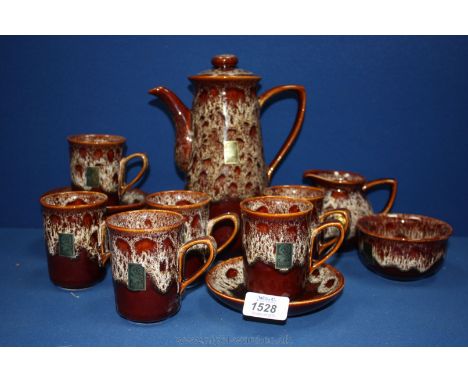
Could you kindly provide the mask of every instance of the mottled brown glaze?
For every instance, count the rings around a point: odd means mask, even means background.
[[[389,277],[404,280],[414,279],[432,274],[438,270],[445,256],[448,238],[452,235],[452,227],[443,221],[421,215],[399,214],[380,214],[371,216],[362,217],[357,224],[358,246],[361,259],[365,265],[379,274]]]
[[[99,240],[99,229],[104,219],[107,196],[101,193],[81,191],[55,192],[45,193],[40,199],[43,211],[43,223],[49,274],[51,281],[58,286],[69,289],[79,289],[86,288],[102,280],[105,274],[105,267],[100,263]],[[61,244],[64,235],[71,239],[68,245]]]
[[[388,213],[393,206],[397,191],[397,181],[391,178],[377,179],[369,182],[361,175],[353,172],[332,170],[309,170],[304,173],[304,177],[311,180],[315,185],[324,189],[325,193],[323,204],[323,210],[327,211],[338,208],[347,209],[350,213],[349,230],[346,238],[349,245],[355,237],[356,231],[356,223],[360,217],[374,214],[373,209],[366,197],[365,193],[372,188],[384,185],[390,187],[391,191],[387,202],[381,213]]]
[[[344,236],[343,226],[338,222],[329,222],[320,224],[314,228],[312,213],[314,206],[306,199],[277,196],[250,197],[240,203],[243,226],[242,230],[245,270],[245,284],[248,291],[295,298],[303,292],[308,275],[323,263],[337,251],[343,240]],[[314,243],[316,235],[330,227],[337,228],[340,233],[339,238],[323,258],[318,261],[312,262]]]
[[[323,212],[323,202],[325,195],[324,190],[320,188],[302,185],[278,185],[265,188],[264,195],[279,196],[286,196],[296,198],[302,198],[306,199],[313,204],[314,208],[311,213],[314,227],[318,226],[322,222],[332,219],[340,221],[346,234],[349,226],[350,212],[346,209],[333,209]],[[320,236],[320,240],[315,241],[317,248],[314,249],[319,251],[319,245],[326,246],[330,246],[334,244],[337,239],[337,236],[332,234],[332,230],[327,236],[329,240],[325,241],[324,237],[327,232]]]
[[[134,210],[142,209],[145,205],[145,201],[146,193],[138,188],[133,188],[124,194],[122,198],[118,202],[118,204],[109,204],[109,200],[106,207],[106,215],[109,216],[116,213]],[[56,188],[45,193],[42,196],[57,192],[61,192],[72,191],[72,187],[68,186]]]
[[[240,200],[238,199],[221,202],[211,202],[210,207],[210,219],[226,213],[234,213],[240,216]],[[217,260],[226,260],[226,259],[242,255],[242,245],[241,228],[239,229],[239,233],[232,242],[227,250],[217,255]],[[216,225],[213,230],[212,235],[215,238],[217,242],[225,242],[232,234],[235,226],[229,221],[223,221]],[[240,227],[242,226],[242,220],[240,223]]]
[[[323,264],[312,272],[307,278],[303,292],[289,303],[288,317],[296,316],[313,312],[329,304],[339,296],[344,287],[344,278],[342,274],[332,266],[327,264]],[[244,263],[242,257],[237,257],[217,264],[207,272],[206,279],[206,284],[210,292],[222,303],[238,311],[242,311],[247,290],[245,283],[245,273]]]
[[[212,59],[213,68],[188,78],[193,82],[195,93],[191,110],[184,105],[176,95],[167,88],[159,87],[152,89],[150,93],[162,99],[167,105],[173,117],[176,128],[176,143],[175,154],[177,166],[186,174],[186,189],[207,193],[212,197],[213,204],[225,204],[218,207],[224,212],[236,212],[238,206],[233,207],[233,203],[250,196],[261,195],[263,190],[267,185],[274,171],[289,150],[299,134],[304,118],[306,99],[304,87],[297,85],[276,86],[258,97],[257,93],[259,77],[250,72],[237,68],[237,57],[230,55],[219,55]],[[260,124],[260,109],[273,97],[288,90],[297,93],[299,103],[296,118],[290,133],[270,165],[266,165],[264,157],[262,135]]]
[[[226,240],[218,242],[218,253],[225,249],[237,235],[239,227],[239,218],[237,214],[231,213],[227,213],[219,215],[210,219],[209,212],[211,197],[205,193],[187,190],[173,190],[157,192],[146,196],[146,203],[149,208],[172,211],[180,213],[184,217],[185,235],[185,241],[204,236],[211,235],[213,230],[216,225],[228,221],[232,224],[233,228]],[[184,278],[192,277],[200,268],[205,262],[208,254],[206,248],[205,247],[195,248],[186,255],[186,259],[184,267]],[[195,254],[192,252],[200,252]]]
[[[148,160],[146,154],[141,153],[137,153],[124,157],[123,155],[126,138],[120,136],[104,134],[81,134],[67,137],[69,144],[70,169],[72,188],[75,190],[82,190],[104,192],[108,197],[110,205],[118,205],[120,200],[127,190],[143,176],[148,167]],[[142,161],[142,167],[137,175],[128,185],[125,180],[126,166],[129,160],[139,157]]]
[[[146,193],[140,189],[136,188],[132,188],[125,193],[120,199],[118,204],[114,205],[108,205],[106,209],[107,213],[107,216],[122,212],[137,210],[141,209],[145,207],[145,201]]]
[[[192,240],[184,244],[184,219],[182,215],[172,211],[150,210],[141,210],[120,213],[110,216],[106,220],[112,263],[112,271],[117,312],[125,318],[133,321],[144,322],[154,322],[162,320],[176,313],[180,306],[180,298],[186,288],[212,264],[216,250],[216,243],[213,238],[206,236]],[[196,274],[186,280],[182,277],[184,259],[188,249],[198,245],[206,245],[209,249],[209,253],[205,263]]]

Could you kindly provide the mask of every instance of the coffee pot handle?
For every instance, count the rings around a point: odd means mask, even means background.
[[[119,199],[144,175],[148,168],[148,157],[143,153],[135,153],[121,159],[119,164],[118,187],[118,193]],[[141,158],[142,162],[142,166],[139,172],[132,181],[127,184],[125,181],[127,163],[134,158]]]
[[[239,216],[235,213],[230,212],[217,216],[209,220],[208,222],[206,231],[208,235],[211,235],[214,227],[217,223],[226,220],[231,220],[234,226],[230,236],[225,242],[218,247],[217,252],[218,253],[222,252],[233,240],[237,234],[239,229],[240,223]]]
[[[204,273],[207,268],[211,265],[215,257],[217,250],[217,246],[216,242],[214,238],[210,236],[204,236],[206,237],[197,238],[189,241],[180,247],[178,254],[178,279],[180,287],[180,295],[182,295],[186,288],[188,286]],[[183,279],[183,275],[185,274],[184,269],[185,257],[189,249],[195,246],[201,244],[206,245],[209,250],[209,254],[208,258],[205,263],[193,276],[186,280]],[[201,252],[199,256],[202,256]]]
[[[392,208],[396,197],[397,189],[397,180],[390,178],[383,178],[381,179],[376,179],[372,181],[365,183],[362,187],[362,192],[366,192],[370,189],[382,185],[386,185],[390,186],[391,190],[388,201],[383,209],[380,213],[389,213]]]
[[[291,130],[283,145],[270,164],[267,171],[268,182],[270,182],[273,173],[277,167],[289,150],[296,139],[301,129],[303,123],[306,105],[306,96],[305,87],[298,85],[281,85],[273,88],[260,95],[258,100],[259,102],[260,108],[272,97],[278,94],[288,91],[293,91],[297,93],[298,97],[298,109],[296,115],[295,121]]]

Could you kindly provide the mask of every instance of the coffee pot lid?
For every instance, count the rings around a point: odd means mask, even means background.
[[[208,70],[203,71],[193,76],[189,77],[189,79],[194,80],[227,79],[246,79],[259,80],[260,77],[251,72],[237,67],[238,59],[236,55],[230,54],[221,54],[213,57],[211,61],[213,68]]]

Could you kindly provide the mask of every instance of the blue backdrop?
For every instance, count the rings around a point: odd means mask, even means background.
[[[173,158],[174,130],[168,115],[147,91],[157,85],[164,85],[175,91],[186,104],[190,105],[192,97],[187,76],[209,68],[211,56],[220,53],[235,53],[239,58],[239,66],[262,76],[260,93],[279,84],[303,84],[308,93],[306,118],[299,139],[273,177],[273,184],[301,184],[303,170],[314,168],[343,169],[360,172],[368,178],[395,177],[400,182],[394,211],[420,213],[444,219],[454,226],[456,235],[468,235],[466,198],[467,193],[468,159],[468,38],[464,37],[258,37],[0,37],[0,157],[2,169],[0,196],[0,227],[41,227],[38,198],[44,191],[69,184],[67,135],[86,132],[116,133],[127,137],[128,153],[143,151],[149,155],[151,171],[141,187],[146,191],[183,188],[185,181],[177,174]],[[294,119],[297,101],[292,97],[276,101],[262,113],[262,127],[267,163],[271,160],[286,136]],[[377,210],[384,203],[385,193],[379,190],[371,196]]]

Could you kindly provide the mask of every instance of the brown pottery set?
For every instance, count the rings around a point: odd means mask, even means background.
[[[311,212],[313,224],[316,226],[320,223],[331,219],[334,220],[338,220],[343,225],[343,229],[346,235],[348,231],[350,216],[349,210],[345,209],[330,209],[324,212],[323,209],[323,201],[325,194],[324,190],[320,188],[303,185],[281,185],[277,186],[272,186],[265,188],[264,195],[279,196],[285,196],[297,198],[304,198],[313,204],[314,208]],[[334,244],[338,238],[336,235],[333,235],[333,229],[331,229],[319,234],[320,240],[315,240],[316,250],[319,250],[318,246],[327,247]],[[329,232],[327,236],[332,238],[332,240],[323,241],[323,237]]]
[[[70,171],[72,184],[72,188],[76,190],[98,191],[107,194],[110,205],[118,205],[124,195],[144,174],[148,168],[148,159],[146,155],[142,153],[136,153],[123,157],[124,145],[127,139],[121,136],[103,134],[83,134],[68,136],[70,159]],[[140,170],[133,180],[128,185],[125,181],[126,167],[128,162],[135,158],[140,158],[142,162],[142,166]]]
[[[116,306],[118,311],[123,317],[133,321],[144,322],[153,322],[161,320],[176,313],[180,306],[180,298],[186,288],[210,266],[216,253],[216,241],[210,236],[205,236],[185,242],[184,227],[184,219],[182,215],[172,211],[152,210],[138,210],[115,214],[107,218],[106,222],[109,238],[109,244],[112,261],[112,269]],[[208,254],[201,268],[186,280],[183,276],[183,266],[185,256],[189,249],[201,244],[208,248]]]
[[[340,294],[344,287],[344,277],[338,270],[327,264],[323,264],[310,273],[306,281],[305,287],[302,292],[295,300],[291,300],[289,304],[288,315],[289,317],[301,315],[313,312],[333,302]],[[235,310],[242,311],[247,290],[245,285],[244,264],[242,257],[236,257],[219,263],[209,270],[206,276],[206,283],[207,287],[214,297],[224,304]]]
[[[331,170],[309,170],[304,173],[304,177],[312,181],[316,186],[320,187],[326,192],[323,201],[323,209],[326,211],[338,208],[347,209],[350,213],[350,219],[349,230],[346,239],[351,241],[355,236],[357,222],[361,217],[374,214],[373,208],[365,196],[366,192],[373,188],[380,186],[389,186],[391,191],[387,202],[381,213],[388,213],[393,206],[397,191],[397,180],[389,178],[378,179],[368,182],[362,175],[351,172]]]
[[[231,213],[226,213],[219,215],[215,218],[209,219],[209,209],[211,198],[208,194],[200,192],[185,190],[176,190],[172,191],[165,191],[153,193],[146,197],[146,203],[148,207],[161,210],[167,210],[180,213],[184,217],[185,229],[185,240],[190,240],[207,235],[211,235],[215,225],[227,220],[231,221],[234,228],[229,238],[223,243],[218,246],[218,253],[223,251],[237,235],[239,228],[239,218],[237,214]],[[206,252],[202,247],[197,250],[193,250],[188,252],[185,257],[184,268],[184,278],[192,277],[206,261]]]
[[[389,178],[368,181],[359,173],[331,170],[308,170],[302,175],[316,186],[301,185],[268,186],[273,173],[296,139],[302,126],[306,104],[306,92],[301,85],[282,85],[257,95],[260,77],[237,67],[238,58],[233,55],[217,55],[212,60],[213,68],[190,77],[195,93],[191,109],[187,108],[173,92],[163,87],[156,87],[149,92],[160,98],[170,110],[176,129],[175,161],[177,165],[186,175],[186,189],[155,192],[148,195],[134,186],[148,170],[148,158],[143,152],[124,156],[125,137],[105,134],[84,134],[68,136],[71,186],[52,190],[41,196],[45,242],[50,280],[56,285],[68,289],[88,288],[104,278],[106,262],[110,259],[117,313],[128,320],[147,323],[163,320],[179,311],[185,289],[199,280],[206,270],[206,286],[213,296],[231,308],[242,310],[246,291],[290,297],[288,316],[312,312],[335,300],[344,288],[344,276],[326,261],[346,243],[349,247],[357,241],[360,260],[371,270],[386,277],[409,280],[433,274],[440,268],[452,229],[446,222],[420,215],[390,214],[397,192],[397,180]],[[298,96],[298,108],[292,129],[275,157],[268,166],[265,162],[259,116],[261,108],[274,96],[290,90]],[[367,191],[380,186],[390,187],[389,199],[380,214],[376,214],[366,197]],[[135,178],[126,184],[127,163],[135,158],[142,160],[141,168]],[[216,256],[223,251],[230,258],[213,265]]]
[[[40,202],[43,208],[43,222],[49,273],[50,278],[53,283],[61,287],[71,289],[79,289],[86,288],[102,280],[105,274],[105,269],[100,260],[99,244],[100,240],[99,231],[105,217],[105,206],[107,202],[107,196],[101,193],[84,191],[70,191],[50,193],[41,197]]]
[[[241,202],[242,226],[242,236],[244,252],[244,268],[245,282],[247,290],[253,292],[289,297],[293,300],[302,294],[310,274],[321,265],[337,251],[343,241],[345,232],[342,224],[337,221],[326,222],[314,227],[312,213],[314,205],[305,199],[276,196],[264,196],[249,198]],[[314,242],[319,232],[332,227],[339,230],[339,237],[333,246],[329,247],[325,255],[314,252]],[[313,261],[314,256],[322,255],[320,260]]]
[[[238,58],[233,55],[217,55],[212,60],[213,68],[190,77],[195,89],[195,93],[191,110],[171,91],[164,87],[157,87],[149,91],[166,103],[172,115],[176,129],[175,159],[178,166],[186,175],[186,189],[207,193],[212,197],[210,217],[214,217],[226,212],[240,213],[239,202],[245,198],[261,194],[270,181],[273,173],[297,137],[302,126],[306,104],[306,94],[303,86],[295,85],[286,85],[275,87],[258,96],[257,93],[260,77],[250,72],[237,67]],[[259,116],[261,108],[274,96],[289,91],[296,92],[298,99],[298,109],[293,127],[278,153],[268,166],[265,162]],[[232,226],[219,224],[214,231],[214,236],[218,241],[225,242],[231,234]],[[240,250],[240,237],[231,252]]]
[[[381,214],[361,218],[357,224],[357,229],[359,253],[364,264],[374,271],[388,277],[404,280],[408,280],[430,275],[438,270],[445,256],[448,238],[452,235],[452,229],[450,225],[440,220],[420,215],[400,214]]]

